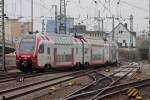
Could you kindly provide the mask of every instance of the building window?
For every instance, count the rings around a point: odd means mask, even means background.
[[[122,43],[120,43],[120,47],[122,47]]]
[[[124,31],[119,31],[119,34],[122,34],[123,32]]]
[[[122,47],[122,43],[118,43],[118,46],[121,47]]]
[[[126,40],[123,40],[123,43],[126,43]]]
[[[127,43],[125,43],[125,47],[127,47]]]

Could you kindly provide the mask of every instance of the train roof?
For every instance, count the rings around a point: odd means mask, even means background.
[[[81,44],[80,38],[81,39],[85,41],[83,42],[85,42],[92,45],[98,46],[102,46],[106,43],[105,42],[102,38],[91,37],[85,36],[81,36],[77,37],[79,36],[74,36],[66,34],[54,34],[42,33],[40,32],[36,34],[28,34],[23,37],[27,37],[40,38],[42,38],[44,40],[46,40],[52,43],[59,45],[65,44],[66,45]]]
[[[84,38],[89,44],[97,46],[102,46],[106,43],[105,42],[102,38],[91,37],[87,37],[85,36]]]

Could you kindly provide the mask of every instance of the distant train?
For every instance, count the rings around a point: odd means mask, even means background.
[[[24,36],[20,41],[16,49],[16,64],[18,69],[24,72],[32,71],[34,70],[38,71],[42,71],[46,69],[57,68],[84,68],[89,66],[90,65],[102,65],[112,63],[117,63],[118,59],[118,48],[117,43],[104,41],[103,39],[98,38],[94,38],[83,36],[59,35],[45,35],[41,33],[37,33],[39,34],[29,34]]]

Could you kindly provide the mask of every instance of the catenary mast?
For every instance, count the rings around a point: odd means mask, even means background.
[[[62,34],[66,34],[66,4],[65,0],[60,0],[60,20],[59,33]]]

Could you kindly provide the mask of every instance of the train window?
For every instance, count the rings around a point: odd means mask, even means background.
[[[50,54],[50,48],[48,46],[47,50],[47,54]]]
[[[88,52],[88,48],[85,48],[84,51],[85,54],[89,53]]]
[[[35,38],[33,37],[25,37],[27,38],[23,38],[20,43],[19,48],[20,52],[23,53],[33,53],[35,46]]]
[[[39,53],[44,53],[44,44],[41,44],[39,48]]]
[[[76,54],[78,54],[78,48],[76,48]]]

